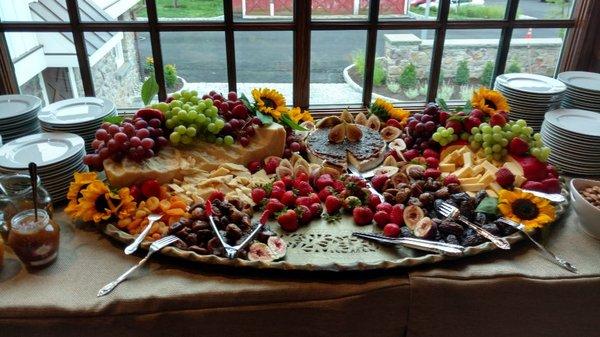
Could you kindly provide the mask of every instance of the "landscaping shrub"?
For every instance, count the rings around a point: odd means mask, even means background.
[[[408,99],[413,100],[419,96],[419,92],[417,88],[412,88],[414,89],[409,89],[404,92],[405,95]]]
[[[416,67],[411,63],[409,63],[404,69],[401,74],[399,78],[399,82],[400,86],[404,89],[408,89],[415,88],[417,84],[418,81],[416,71]]]
[[[353,62],[355,66],[356,71],[362,76],[364,76],[365,58],[365,54],[359,51],[356,51],[353,55]]]
[[[513,59],[510,64],[506,72],[507,73],[520,73],[522,70],[521,66],[517,61]]]
[[[492,83],[491,84],[494,69],[494,65],[492,61],[488,61],[485,65],[482,74],[480,78],[480,81],[481,85],[491,87]]]
[[[472,86],[468,85],[464,85],[460,87],[460,95],[462,100],[466,101],[470,101],[472,97],[474,89]]]
[[[470,72],[468,67],[468,63],[465,59],[459,62],[456,72],[454,80],[456,84],[461,85],[468,84],[470,76]]]
[[[144,66],[144,70],[146,75],[149,75],[154,73],[154,62],[152,57],[146,57]]]
[[[425,83],[424,84],[418,87],[418,91],[421,96],[426,96],[427,94],[428,89],[428,85],[429,84]]]
[[[166,66],[165,64],[164,74],[166,86],[170,88],[174,88],[177,83],[177,71],[175,65],[171,64],[167,64]]]
[[[453,85],[448,83],[443,83],[439,88],[437,97],[442,99],[446,101],[450,100],[454,92],[454,89]]]
[[[389,91],[396,94],[397,93],[400,91],[400,86],[399,84],[395,82],[392,82],[387,84],[387,87]]]
[[[375,64],[373,78],[373,84],[379,86],[383,85],[385,82],[386,77],[386,73],[381,60],[375,60]]]

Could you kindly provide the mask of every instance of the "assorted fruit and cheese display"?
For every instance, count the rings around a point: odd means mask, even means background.
[[[464,217],[495,236],[506,236],[516,230],[496,220],[500,215],[524,223],[528,230],[543,226],[555,219],[554,208],[547,200],[532,196],[527,190],[556,193],[561,190],[556,170],[546,163],[549,151],[523,120],[511,121],[506,105],[482,106],[480,96],[469,111],[452,112],[431,102],[423,111],[412,114],[378,98],[366,113],[351,114],[348,110],[314,121],[308,111],[286,107],[284,97],[273,89],[254,89],[251,101],[232,92],[226,95],[214,92],[199,97],[196,91],[183,91],[137,112],[132,118],[107,122],[96,132],[95,153],[87,156],[86,161],[91,168],[105,171],[107,182],[95,176],[77,176],[70,189],[68,213],[76,218],[101,222],[111,221],[123,231],[136,236],[145,227],[151,212],[163,217],[153,225],[147,240],[155,240],[172,233],[180,239],[176,247],[201,255],[225,255],[211,227],[203,205],[209,200],[217,228],[229,244],[235,245],[248,234],[256,223],[267,224],[238,257],[254,261],[271,261],[284,258],[287,248],[285,236],[318,221],[330,222],[332,227],[341,221],[350,221],[363,230],[380,232],[389,237],[412,237],[468,246],[478,245],[487,240],[472,228],[438,213],[440,202],[455,206]],[[371,173],[369,178],[350,173],[349,167],[357,168],[353,172]],[[95,212],[93,216],[83,216],[86,211]]]

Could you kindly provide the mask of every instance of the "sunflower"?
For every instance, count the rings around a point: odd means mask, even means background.
[[[271,115],[273,117],[277,120],[281,120],[281,114],[287,112],[288,110],[284,96],[280,93],[273,89],[263,88],[261,89],[253,89],[251,93],[256,103],[256,105],[259,111],[265,114]]]
[[[114,199],[118,199],[118,196],[113,195],[110,191],[107,185],[100,181],[92,181],[85,189],[81,190],[82,198],[79,199],[79,203],[76,207],[75,217],[85,221],[93,221],[97,223],[103,220],[108,220],[117,210],[114,204]]]
[[[406,120],[410,113],[403,109],[394,107],[391,102],[385,100],[381,98],[377,98],[371,105],[370,109],[372,113],[381,119],[384,120],[391,118],[395,119],[401,122]]]
[[[498,208],[504,216],[514,221],[524,224],[527,230],[532,230],[536,228],[540,228],[556,219],[555,209],[547,199],[537,197],[530,193],[519,191],[500,190],[499,193]]]
[[[473,107],[479,109],[490,116],[501,110],[508,112],[510,108],[504,96],[500,92],[483,87],[481,87],[478,91],[474,91],[472,96],[471,103]]]
[[[70,183],[69,189],[67,194],[67,198],[69,202],[68,206],[65,208],[65,212],[70,215],[75,214],[77,210],[78,200],[82,197],[81,190],[85,189],[89,184],[95,181],[98,181],[97,174],[96,172],[76,172],[74,175],[74,181]]]
[[[293,121],[297,123],[305,121],[314,121],[314,119],[308,110],[302,111],[300,107],[296,107],[291,109],[288,111],[288,114]]]
[[[137,209],[137,204],[134,197],[130,193],[130,188],[124,187],[119,190],[117,194],[118,198],[114,196],[111,197],[114,202],[117,198],[120,201],[118,206],[116,207],[118,219],[122,219],[127,218],[133,215]]]
[[[411,113],[401,108],[394,108],[390,113],[390,118],[396,119],[402,123],[406,121],[408,118],[410,114]]]

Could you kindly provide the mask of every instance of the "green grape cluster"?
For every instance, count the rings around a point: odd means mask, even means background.
[[[197,92],[193,90],[189,91],[184,90],[171,96],[174,98],[168,103],[162,102],[152,105],[152,107],[160,110],[165,113],[166,120],[165,124],[168,130],[172,130],[168,138],[173,145],[182,144],[190,144],[197,138],[212,142],[223,143],[227,145],[233,144],[233,137],[217,137],[217,135],[223,128],[226,122],[218,115],[218,109],[210,98],[200,99]]]
[[[482,123],[477,127],[473,127],[469,139],[471,147],[475,150],[482,148],[484,150],[480,154],[490,160],[494,159],[496,160],[500,160],[506,156],[508,152],[507,147],[509,141],[507,133],[500,125],[491,126],[487,123]]]
[[[437,128],[436,132],[433,133],[432,138],[433,140],[443,146],[445,146],[452,142],[457,140],[460,137],[454,133],[454,129],[452,127],[448,128],[446,128],[441,126]]]

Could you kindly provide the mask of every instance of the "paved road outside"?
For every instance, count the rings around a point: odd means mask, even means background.
[[[292,50],[293,38],[292,32],[272,32],[236,32],[235,37],[237,79],[238,83],[253,82],[280,83],[292,83],[293,54]],[[164,32],[161,41],[165,63],[174,63],[177,67],[179,74],[189,82],[227,82],[224,32]],[[311,40],[311,83],[343,83],[342,70],[352,62],[352,53],[365,51],[366,31],[314,31]],[[526,15],[534,17],[544,17],[553,8],[551,4],[542,3],[538,0],[521,0],[520,10]],[[499,38],[500,30],[485,30],[471,30],[449,31],[447,38]],[[433,31],[408,30],[379,32],[377,43],[377,55],[383,55],[384,35],[388,33],[410,33],[429,39],[433,38]],[[141,61],[151,54],[150,40],[147,33],[139,33],[139,48]],[[535,29],[532,37],[557,37],[559,29]],[[527,29],[517,29],[512,37],[521,38],[525,36]],[[485,5],[506,4],[506,0],[487,0]]]

